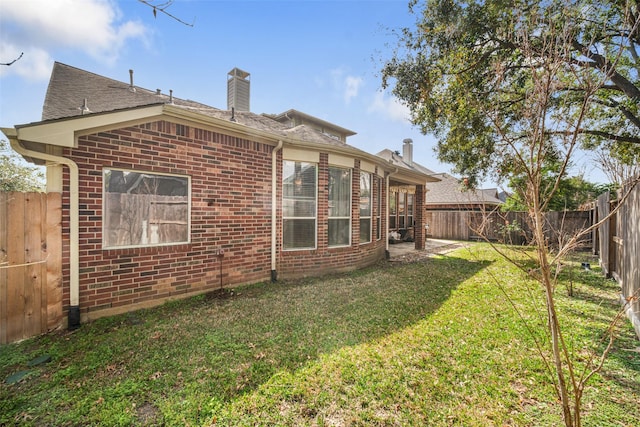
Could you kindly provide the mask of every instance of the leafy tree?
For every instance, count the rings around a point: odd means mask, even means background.
[[[545,213],[552,208],[568,183],[567,171],[578,148],[600,145],[626,161],[640,158],[640,60],[638,54],[640,43],[640,11],[637,0],[596,2],[579,0],[575,1],[425,0],[415,28],[402,30],[398,49],[383,67],[383,87],[392,87],[393,93],[410,107],[413,122],[424,132],[433,132],[438,138],[437,152],[440,159],[455,165],[455,171],[467,177],[471,186],[485,176],[508,178],[527,213],[532,232],[535,269],[510,256],[511,261],[519,265],[540,283],[545,298],[546,340],[537,342],[539,353],[547,365],[562,412],[563,422],[568,426],[582,426],[582,396],[586,383],[600,369],[611,343],[598,360],[591,359],[579,369],[574,358],[576,353],[563,335],[554,297],[563,257],[577,247],[578,235],[556,239],[561,246],[551,251],[546,235]],[[410,8],[417,10],[417,1],[411,1]]]
[[[547,117],[556,119],[554,128],[544,130],[548,135],[566,135],[576,132],[581,136],[581,142],[592,147],[601,143],[612,149],[614,154],[629,164],[640,161],[640,28],[640,8],[637,0],[600,2],[552,0],[545,2],[527,0],[513,1],[492,0],[482,1],[426,0],[416,29],[403,29],[396,55],[387,61],[383,69],[383,87],[393,86],[393,93],[411,108],[413,122],[426,133],[433,132],[439,139],[437,150],[440,160],[454,164],[457,172],[470,178],[472,183],[488,172],[508,176],[510,163],[501,152],[499,132],[507,132],[514,138],[528,130],[522,126],[523,112],[527,110],[531,83],[529,72],[531,63],[542,64],[552,60],[562,67],[549,94],[552,102],[547,105]],[[563,39],[554,41],[556,49],[552,54],[545,45],[553,35],[562,35]],[[410,6],[415,13],[419,1],[411,0]],[[581,114],[579,127],[572,126]],[[490,115],[488,111],[499,111],[498,115]],[[589,97],[588,109],[583,107]]]
[[[35,191],[39,192],[44,191],[45,178],[43,173],[38,167],[28,166],[9,148],[5,141],[0,140],[0,191],[5,191],[30,192]]]
[[[577,210],[586,203],[592,201],[599,195],[605,192],[614,190],[615,184],[597,184],[586,181],[583,176],[578,175],[573,177],[561,178],[559,181],[558,187],[551,198],[548,206],[549,210],[554,211]],[[520,193],[516,192],[507,197],[505,204],[501,206],[501,211],[527,211],[527,207],[524,202],[523,197]],[[510,187],[516,189],[526,187],[525,182],[526,177],[513,177],[510,181]],[[549,173],[550,174],[542,178],[545,182],[544,188],[552,188],[551,184],[556,178],[553,174]]]

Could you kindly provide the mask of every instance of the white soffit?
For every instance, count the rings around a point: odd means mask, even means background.
[[[289,147],[283,147],[283,159],[286,160],[300,161],[314,163],[319,163],[319,152],[293,148]]]
[[[161,115],[163,110],[161,105],[140,109],[126,110],[104,114],[100,114],[84,116],[80,116],[69,119],[57,121],[40,123],[17,128],[18,139],[24,141],[28,141],[57,146],[66,147],[75,147],[77,136],[93,132],[97,129],[102,128],[113,128],[114,124],[123,124]]]
[[[328,157],[328,161],[329,165],[342,167],[349,168],[354,168],[354,159],[350,157],[338,155],[333,153],[329,153]]]
[[[375,165],[372,163],[365,161],[361,161],[360,165],[360,169],[363,171],[365,171],[371,173],[375,173]]]

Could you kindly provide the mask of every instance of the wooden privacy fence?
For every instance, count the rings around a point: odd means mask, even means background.
[[[639,338],[640,338],[640,303],[638,299],[640,291],[640,184],[631,189],[624,185],[619,194],[624,194],[630,190],[629,196],[621,205],[618,211],[597,228],[597,250],[603,272],[606,276],[615,278],[621,286],[621,297],[625,303],[630,298],[627,314],[632,322]],[[596,212],[594,221],[599,221],[605,218],[621,202],[616,198],[611,199],[611,194],[607,192],[598,197],[596,204]]]
[[[0,194],[0,344],[11,342],[37,335],[59,327],[62,323],[62,257],[61,228],[61,193],[29,193],[9,192]]]
[[[427,236],[434,238],[460,240],[487,240],[517,244],[526,244],[532,240],[532,231],[527,213],[523,212],[502,212],[494,211],[490,212],[468,211],[426,211],[426,222],[429,226]],[[551,245],[557,246],[559,241],[564,241],[575,234],[591,225],[592,211],[565,211],[563,212],[547,212],[545,218],[545,235]],[[580,241],[582,247],[591,247],[591,235],[583,237]]]

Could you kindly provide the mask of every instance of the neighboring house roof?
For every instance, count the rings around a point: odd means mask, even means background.
[[[498,190],[494,188],[488,189],[465,190],[459,179],[446,173],[441,173],[436,176],[440,178],[440,182],[430,183],[427,186],[428,191],[426,206],[438,205],[440,206],[449,205],[465,206],[474,205],[497,206],[503,203],[498,197]]]
[[[437,173],[394,151],[386,149],[376,154],[385,159],[393,166],[408,168],[430,176],[433,180],[429,181],[426,185],[427,192],[425,206],[430,207],[448,207],[477,206],[481,205],[490,206],[495,206],[504,203],[498,197],[498,193],[497,189],[487,189],[465,190],[458,179],[446,173]]]

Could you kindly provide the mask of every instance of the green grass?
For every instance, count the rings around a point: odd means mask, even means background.
[[[479,245],[420,262],[382,265],[348,274],[309,280],[251,285],[213,296],[204,296],[94,322],[76,331],[55,333],[0,348],[0,425],[106,425],[410,426],[561,425],[560,415],[547,374],[531,336],[509,299],[536,332],[543,321],[533,307],[541,305],[540,289],[485,246]],[[639,345],[627,320],[618,329],[619,336],[601,374],[595,376],[585,391],[585,426],[640,426],[640,355],[632,350]],[[581,365],[602,347],[601,334],[618,308],[616,283],[571,266],[561,276],[574,284],[574,298],[565,297],[565,282],[558,289],[558,299],[566,338]],[[10,386],[3,380],[22,369],[31,371],[25,379]],[[52,362],[29,368],[28,362],[46,353],[52,357]],[[534,333],[543,342],[544,334]]]

